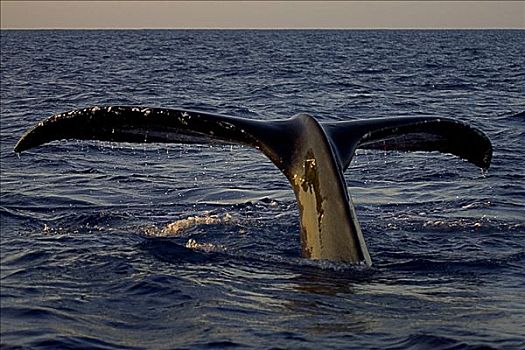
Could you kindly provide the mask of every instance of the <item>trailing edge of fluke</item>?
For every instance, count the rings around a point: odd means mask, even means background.
[[[416,151],[436,151],[453,154],[485,169],[489,167],[492,155],[492,147],[489,139],[481,131],[462,122],[447,118],[429,117],[401,117],[333,122],[319,122],[310,115],[300,114],[289,119],[261,121],[189,110],[122,106],[97,106],[54,115],[40,122],[22,136],[14,150],[20,152],[54,140],[71,139],[145,143],[200,143],[243,144],[259,149],[280,169],[290,182],[297,198],[300,215],[301,249],[303,257],[371,265],[371,259],[342,173],[348,168],[357,148],[383,150]]]

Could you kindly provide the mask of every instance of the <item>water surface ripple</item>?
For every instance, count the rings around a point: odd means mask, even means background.
[[[1,254],[1,344],[2,349],[49,348],[131,349],[216,348],[265,348],[525,349],[525,152],[525,31],[247,31],[139,30],[135,31],[1,31]],[[346,175],[374,264],[370,269],[300,258],[297,205],[285,177],[259,152],[241,146],[115,144],[104,142],[56,142],[18,156],[11,151],[24,130],[47,115],[97,104],[142,105],[156,107],[181,107],[260,119],[286,118],[303,111],[323,120],[422,115],[451,117],[471,123],[488,133],[494,145],[493,165],[487,173],[446,154],[359,151]]]

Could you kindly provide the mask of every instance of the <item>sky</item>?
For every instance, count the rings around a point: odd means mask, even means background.
[[[422,28],[465,28],[469,29],[498,28],[516,28],[525,29],[525,1],[42,1],[0,0],[1,29],[116,28],[313,28],[342,28],[353,29],[386,28],[392,29],[403,28],[417,29]]]

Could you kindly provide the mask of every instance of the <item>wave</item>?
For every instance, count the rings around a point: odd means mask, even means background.
[[[485,344],[482,340],[466,342],[465,340],[457,340],[450,336],[444,336],[421,333],[415,333],[392,344],[387,348],[392,349],[423,349],[446,350],[468,350],[497,349]]]

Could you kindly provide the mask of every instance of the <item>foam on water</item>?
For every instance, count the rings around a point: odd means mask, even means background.
[[[180,236],[183,232],[205,225],[218,225],[220,224],[225,225],[238,222],[238,220],[234,219],[231,214],[225,213],[221,216],[217,214],[211,214],[206,210],[202,215],[192,216],[172,222],[160,229],[154,228],[145,229],[146,236],[161,237]]]

